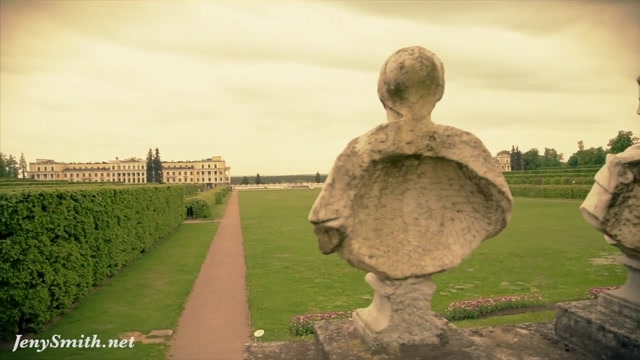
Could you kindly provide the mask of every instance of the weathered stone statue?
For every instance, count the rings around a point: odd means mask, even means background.
[[[629,276],[627,281],[623,286],[600,297],[601,302],[621,302],[625,305],[635,307],[636,311],[626,315],[636,318],[640,327],[640,143],[631,146],[621,153],[607,155],[606,163],[595,176],[596,182],[580,208],[584,218],[598,230],[604,234],[607,242],[619,248],[625,254],[619,261],[629,269]],[[640,76],[637,81],[640,88]],[[640,105],[637,111],[640,116]]]
[[[558,313],[556,317],[555,330],[557,336],[575,347],[580,348],[605,359],[640,359],[640,144],[630,146],[623,153],[607,155],[606,163],[595,176],[595,183],[580,209],[585,220],[605,235],[605,240],[620,249],[624,255],[620,258],[620,262],[627,267],[629,274],[626,283],[618,289],[606,292],[600,295],[596,303],[588,301],[558,304]],[[640,115],[640,105],[636,113]],[[640,88],[640,76],[637,81]]]
[[[384,64],[379,76],[378,95],[387,113],[388,122],[351,141],[338,157],[309,215],[309,220],[314,226],[321,252],[327,254],[336,253],[353,266],[368,272],[365,279],[375,291],[374,300],[368,308],[357,310],[353,315],[354,326],[371,347],[392,350],[407,345],[447,343],[448,322],[431,311],[430,301],[435,289],[430,275],[454,268],[484,240],[495,236],[502,231],[510,220],[512,199],[507,183],[482,142],[471,133],[451,127],[434,124],[431,119],[431,112],[444,93],[444,72],[442,63],[436,55],[421,47],[409,47],[398,50]]]

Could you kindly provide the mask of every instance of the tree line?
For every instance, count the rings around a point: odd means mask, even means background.
[[[9,154],[8,156],[0,152],[0,178],[27,178],[28,168],[23,152],[21,154],[19,161],[13,155]]]
[[[243,176],[242,178],[236,177],[231,177],[231,183],[234,184],[246,185],[253,184],[267,184],[290,183],[302,182],[309,183],[313,182],[318,183],[324,182],[319,172],[314,175],[305,174],[303,175],[284,175],[262,176],[261,177],[259,173],[254,177]]]
[[[582,140],[578,141],[578,150],[564,163],[563,153],[559,153],[553,148],[545,148],[542,154],[537,148],[533,148],[523,153],[517,146],[512,146],[511,151],[505,150],[499,152],[498,155],[510,155],[511,170],[515,171],[534,170],[538,168],[567,166],[574,167],[588,165],[604,165],[606,161],[606,155],[621,153],[631,146],[639,143],[639,138],[633,135],[632,131],[626,131],[620,130],[617,135],[609,140],[606,151],[603,147],[594,147],[586,148]]]

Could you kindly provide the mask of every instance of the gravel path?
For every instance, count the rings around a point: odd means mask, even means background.
[[[177,330],[174,336],[169,354],[169,359],[180,360],[242,360],[242,344],[249,342],[250,329],[245,278],[246,272],[237,192],[233,191],[230,198],[224,215],[191,293],[187,301],[185,309],[179,321]]]

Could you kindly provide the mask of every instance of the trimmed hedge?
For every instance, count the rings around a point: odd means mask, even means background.
[[[572,173],[570,174],[577,173],[594,173],[603,166],[597,166],[599,167],[585,168],[566,168],[544,169],[526,170],[522,171],[518,170],[507,172],[502,173],[509,173],[516,174],[514,173],[527,174],[545,174]]]
[[[27,178],[23,178],[5,177],[0,177],[0,183],[3,182],[32,182],[36,181],[35,179]]]
[[[511,194],[515,197],[553,198],[572,199],[585,199],[592,187],[591,185],[510,185]]]
[[[215,200],[215,205],[222,204],[222,203],[225,197],[229,192],[230,191],[229,187],[223,187],[216,193]]]
[[[138,186],[142,186],[146,184],[131,184],[119,182],[50,182],[52,183],[47,182],[13,183],[4,183],[0,183],[0,191],[3,191],[16,188],[65,188],[76,187],[99,186],[108,186],[125,185],[129,186],[133,185]]]
[[[594,176],[597,172],[597,168],[592,171],[577,171],[555,172],[541,172],[525,171],[521,171],[503,172],[504,176],[509,178],[528,177],[560,177],[564,176],[575,177],[587,177]]]
[[[512,185],[591,185],[595,183],[594,177],[588,177],[582,176],[578,177],[566,176],[538,176],[534,175],[532,176],[506,177],[505,178],[508,184]]]
[[[168,237],[183,221],[183,204],[184,187],[172,185],[155,185],[137,186],[117,185],[111,186],[41,188],[25,187],[8,191],[0,191],[0,302],[4,310],[0,313],[0,337],[7,338],[23,331],[38,331],[54,317],[68,310],[73,303],[83,298],[89,289],[99,284],[136,259],[161,239]]]

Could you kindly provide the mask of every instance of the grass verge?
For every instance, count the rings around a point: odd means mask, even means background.
[[[626,270],[610,259],[619,251],[606,243],[600,234],[589,226],[579,214],[580,200],[563,200],[516,198],[511,223],[500,235],[485,242],[456,268],[433,277],[438,289],[431,303],[434,310],[442,315],[449,304],[460,301],[514,295],[541,294],[548,304],[585,298],[586,291],[593,287],[621,285],[626,277]],[[247,191],[239,194],[247,271],[247,281],[251,319],[254,329],[265,329],[263,340],[295,340],[301,338],[290,335],[289,326],[293,315],[346,311],[368,306],[372,299],[372,290],[364,281],[365,273],[350,266],[336,255],[324,256],[319,251],[312,227],[307,220],[308,213],[319,192],[318,190]],[[477,319],[477,324],[508,319],[518,322],[527,315],[518,314],[504,317],[500,320]]]
[[[107,282],[94,293],[83,300],[76,309],[71,311],[56,323],[36,337],[40,339],[51,339],[55,335],[59,335],[61,339],[80,339],[82,335],[89,338],[95,334],[103,344],[125,332],[132,331],[139,331],[145,334],[154,329],[176,329],[178,320],[184,308],[185,303],[199,272],[218,225],[212,222],[183,224],[173,236],[160,243],[150,251]],[[14,352],[10,349],[0,349],[0,358],[7,360],[20,359],[59,359],[72,360],[165,359],[168,345],[162,344],[154,344],[144,345],[136,343],[133,348],[50,348],[40,352],[32,348],[19,349]]]

